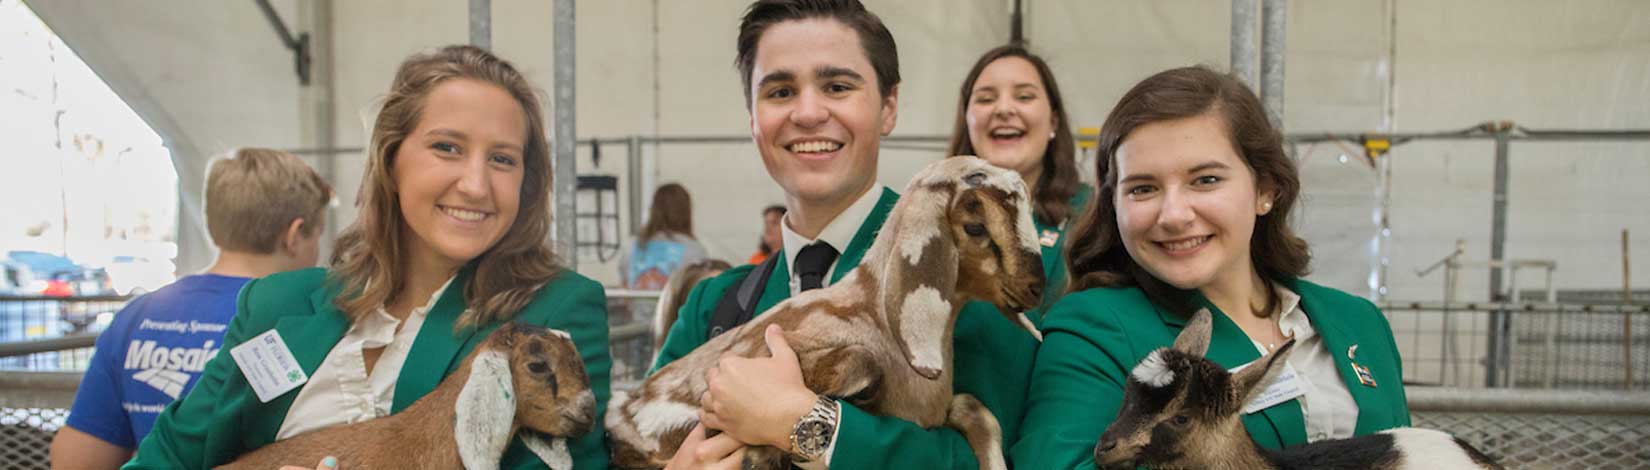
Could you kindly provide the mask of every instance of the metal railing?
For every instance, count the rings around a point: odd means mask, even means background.
[[[1381,307],[1391,323],[1403,361],[1405,383],[1473,388],[1494,386],[1533,389],[1579,389],[1650,390],[1650,334],[1641,329],[1633,334],[1639,338],[1627,338],[1620,327],[1629,316],[1643,324],[1650,319],[1650,305],[1467,302],[1461,303],[1423,302],[1391,302]],[[1493,317],[1502,315],[1505,327],[1497,331],[1491,329]],[[1630,370],[1623,358],[1629,349],[1635,359]],[[1494,384],[1486,379],[1486,370],[1494,367]],[[1492,354],[1492,347],[1505,348],[1498,354]]]
[[[29,296],[0,296],[0,370],[83,370],[89,360],[96,335],[131,298],[124,296],[86,296],[64,297]]]

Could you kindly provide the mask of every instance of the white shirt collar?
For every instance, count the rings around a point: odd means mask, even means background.
[[[1293,337],[1297,342],[1301,342],[1310,337],[1315,335],[1315,330],[1312,326],[1308,317],[1300,307],[1301,296],[1279,284],[1275,290],[1279,298],[1281,316],[1279,320],[1279,329],[1284,335]]]
[[[792,287],[792,295],[799,291],[799,280],[795,271],[796,259],[802,248],[817,241],[827,242],[840,253],[846,249],[854,237],[876,206],[884,190],[884,186],[879,183],[874,185],[845,210],[826,225],[817,239],[809,239],[794,232],[789,225],[788,214],[781,225],[783,249]],[[826,285],[834,275],[836,264],[834,261],[827,275]]]

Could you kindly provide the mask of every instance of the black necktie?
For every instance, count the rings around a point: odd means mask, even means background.
[[[827,243],[823,242],[816,242],[801,249],[796,258],[796,270],[800,283],[800,290],[806,291],[822,287],[824,279],[832,264],[839,254],[837,250]]]

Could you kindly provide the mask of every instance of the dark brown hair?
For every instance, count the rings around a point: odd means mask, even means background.
[[[764,218],[764,231],[766,222],[765,219],[769,214],[776,214],[783,217],[788,210],[784,205],[776,204],[767,206],[763,209],[762,214]],[[773,247],[768,245],[764,237],[759,236],[758,251],[764,255],[771,255],[780,247]]]
[[[735,64],[739,72],[748,109],[752,101],[751,90],[752,76],[758,43],[762,34],[771,26],[784,22],[812,19],[834,19],[856,32],[863,50],[875,73],[881,98],[886,98],[900,82],[898,53],[894,39],[879,17],[867,10],[859,0],[758,0],[750,5],[742,18],[737,35]]]
[[[676,183],[668,183],[657,188],[653,196],[648,220],[641,230],[638,239],[642,245],[662,234],[671,233],[693,237],[691,197],[684,187]]]
[[[1077,193],[1080,184],[1075,159],[1076,147],[1061,93],[1050,68],[1042,58],[1019,45],[1012,44],[991,49],[979,58],[963,82],[960,92],[953,131],[948,151],[949,155],[978,155],[971,141],[966,119],[969,101],[978,78],[990,64],[1002,58],[1019,57],[1031,63],[1038,73],[1049,102],[1054,120],[1055,137],[1046,148],[1041,161],[1043,170],[1035,186],[1036,193],[1032,195],[1033,211],[1038,221],[1052,226],[1064,223],[1073,211],[1069,201]]]
[[[545,241],[551,222],[548,190],[550,186],[549,149],[539,98],[523,75],[509,63],[484,50],[469,46],[448,46],[433,52],[413,55],[401,63],[373,126],[366,169],[360,187],[357,220],[338,238],[329,275],[341,290],[335,302],[353,320],[387,304],[404,290],[408,254],[401,236],[404,224],[392,170],[399,147],[420,120],[425,99],[440,83],[460,79],[479,81],[505,90],[517,101],[525,115],[527,137],[523,154],[524,175],[520,190],[520,206],[516,217],[502,238],[468,265],[475,269],[463,291],[469,306],[457,325],[462,326],[500,321],[512,316],[534,298],[536,291],[560,271],[559,263]]]
[[[1250,245],[1251,259],[1267,290],[1266,316],[1278,307],[1273,283],[1307,273],[1311,255],[1306,242],[1294,234],[1287,221],[1299,194],[1298,170],[1284,152],[1280,133],[1272,127],[1257,96],[1237,78],[1200,66],[1171,69],[1149,77],[1125,93],[1104,122],[1099,138],[1096,175],[1102,186],[1075,228],[1068,257],[1068,269],[1074,274],[1070,292],[1096,287],[1139,286],[1152,301],[1186,317],[1194,310],[1187,293],[1157,279],[1132,259],[1123,245],[1116,219],[1115,194],[1117,189],[1116,158],[1119,145],[1134,130],[1146,124],[1182,119],[1213,113],[1222,119],[1228,131],[1227,137],[1241,159],[1254,174],[1258,192],[1271,192],[1273,206],[1267,214],[1258,217]]]

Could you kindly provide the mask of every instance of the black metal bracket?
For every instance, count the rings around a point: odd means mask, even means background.
[[[294,52],[294,65],[300,84],[306,86],[310,84],[311,70],[310,37],[309,33],[300,33],[295,38],[268,0],[254,0],[274,29],[283,45]]]

